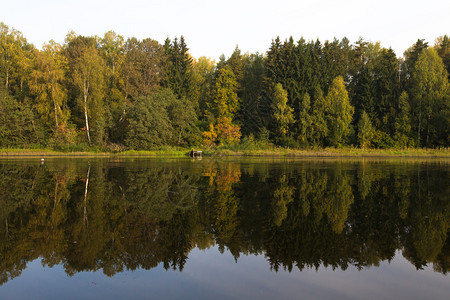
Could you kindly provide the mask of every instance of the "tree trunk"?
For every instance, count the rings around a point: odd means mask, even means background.
[[[426,147],[430,146],[429,145],[429,133],[430,123],[431,115],[429,112],[427,120],[427,127],[426,142]]]
[[[422,101],[419,97],[419,106],[418,123],[417,140],[417,147],[420,147],[420,137],[421,123],[422,107]]]
[[[420,138],[421,122],[421,112],[419,112],[418,124],[417,137],[417,147],[420,147]]]
[[[9,73],[7,69],[6,73],[5,84],[5,88],[7,92],[9,85]]]
[[[180,128],[180,132],[179,133],[178,144],[177,144],[179,147],[181,139],[182,129],[183,129],[181,125]]]
[[[119,118],[119,122],[123,121],[125,117],[126,111],[126,103],[128,95],[126,94],[125,94],[122,113],[120,120]]]
[[[88,187],[89,181],[90,169],[91,167],[89,163],[89,167],[87,173],[85,185],[84,202],[84,208],[83,213],[84,223],[86,227],[88,224],[87,206],[87,199]]]
[[[57,113],[57,106],[56,101],[54,95],[54,91],[53,78],[51,83],[52,85],[52,89],[51,96],[53,101],[54,107],[55,120],[56,128],[58,128],[59,127]]]
[[[38,144],[40,144],[40,142],[38,134],[35,126],[34,119],[31,120],[34,133],[35,133]]]
[[[84,107],[85,121],[87,136],[89,144],[89,146],[92,146],[90,135],[89,125],[88,118],[87,104],[88,90],[88,81],[87,83],[85,79],[84,82]]]

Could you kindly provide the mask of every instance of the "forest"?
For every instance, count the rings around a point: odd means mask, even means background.
[[[20,32],[0,22],[0,148],[47,148],[65,151],[99,150],[110,151],[157,149],[164,146],[181,147],[201,147],[234,146],[244,143],[263,148],[272,145],[291,148],[354,147],[369,148],[450,147],[450,41],[447,35],[438,37],[433,46],[421,38],[403,53],[401,58],[391,49],[361,38],[353,44],[346,38],[326,42],[273,38],[266,53],[242,53],[237,46],[230,57],[221,56],[218,63],[206,57],[193,58],[184,37],[167,38],[163,44],[151,39],[126,38],[111,31],[100,36],[82,36],[72,32],[68,33],[62,45],[50,40],[39,49],[28,42]]]

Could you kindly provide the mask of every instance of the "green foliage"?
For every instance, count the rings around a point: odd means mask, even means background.
[[[325,145],[325,140],[328,135],[328,131],[329,131],[325,116],[326,110],[326,102],[321,89],[318,85],[314,92],[314,102],[312,112],[312,128],[311,132],[312,140],[313,145],[316,146]]]
[[[399,147],[406,147],[411,144],[410,140],[411,126],[410,111],[410,107],[408,99],[409,98],[407,92],[404,91],[400,96],[398,102],[397,114],[394,125],[395,131],[394,139]]]
[[[287,95],[287,91],[283,89],[283,86],[279,83],[274,86],[272,97],[272,102],[271,106],[276,129],[276,133],[278,134],[283,138],[287,136],[289,130],[289,126],[294,123],[294,119],[293,110],[287,103],[288,99]]]
[[[442,60],[433,48],[429,48],[423,50],[419,56],[414,68],[412,80],[414,83],[413,95],[415,116],[417,125],[417,144],[420,145],[430,146],[432,141],[436,142],[436,135],[442,130],[441,126],[444,125],[444,130],[448,130],[448,123],[440,124],[436,122],[436,116],[440,113],[449,111],[449,99],[450,87],[448,79],[448,74],[444,67]]]
[[[220,70],[217,78],[215,84],[213,105],[212,110],[217,118],[224,117],[233,118],[239,107],[239,99],[237,95],[237,84],[235,76],[231,68],[227,66]]]
[[[450,94],[449,81],[450,43],[447,35],[438,38],[433,49],[423,40],[419,40],[404,53],[404,59],[398,59],[393,50],[382,48],[379,42],[372,43],[361,38],[351,45],[348,39],[325,41],[300,39],[296,41],[291,37],[283,41],[278,37],[274,39],[266,54],[243,53],[237,46],[229,59],[222,55],[217,63],[206,57],[193,58],[183,37],[165,40],[164,46],[151,39],[124,38],[111,30],[102,37],[78,35],[71,31],[62,46],[50,40],[40,51],[29,44],[20,32],[0,23],[0,86],[4,95],[8,94],[18,105],[21,112],[32,111],[33,143],[60,149],[85,148],[86,143],[94,149],[114,149],[129,146],[129,112],[133,110],[132,119],[138,123],[135,108],[142,99],[159,93],[163,87],[170,89],[175,96],[164,94],[158,107],[164,107],[170,135],[153,143],[184,146],[202,143],[204,133],[209,136],[206,140],[215,142],[219,131],[219,144],[231,139],[234,148],[240,136],[257,136],[264,131],[279,144],[288,147],[340,147],[360,144],[358,140],[358,125],[364,112],[368,115],[374,131],[371,146],[379,148],[392,147],[448,147],[450,139]],[[11,124],[1,124],[12,139],[4,144],[18,144],[23,137],[10,131]],[[211,124],[214,128],[213,132],[207,127]]]
[[[308,93],[305,93],[302,99],[299,109],[299,115],[297,123],[298,123],[299,142],[304,146],[308,146],[312,138],[312,129],[313,117],[310,113],[310,97]]]
[[[214,74],[215,62],[209,58],[203,56],[193,61],[192,78],[192,84],[191,97],[193,103],[198,103],[198,107],[195,108],[199,110],[198,115],[202,116],[204,115],[208,115],[208,104],[212,97],[212,93],[214,82]]]
[[[372,139],[373,131],[372,124],[368,115],[364,110],[358,124],[358,140],[359,144],[363,150],[364,149],[370,147],[371,139]]]
[[[257,53],[247,57],[241,86],[242,90],[241,103],[241,108],[238,113],[241,121],[242,119],[242,131],[244,135],[252,134],[256,136],[262,128],[267,128],[271,120],[269,99],[265,92],[265,83],[264,79],[266,71],[263,56]]]
[[[0,95],[0,143],[1,147],[25,147],[30,144],[40,143],[36,131],[36,126],[34,122],[34,116],[33,112],[29,106],[19,103],[10,96],[4,96]]]
[[[197,117],[193,103],[187,99],[183,97],[180,99],[176,98],[171,90],[166,89],[158,93],[158,95],[163,94],[163,96],[159,100],[167,105],[167,110],[170,122],[173,129],[173,137],[177,138],[176,142],[172,142],[171,144],[176,144],[177,146],[184,145],[190,145],[194,143],[199,132],[196,124],[197,122]]]
[[[171,89],[179,98],[184,97],[189,99],[192,94],[192,68],[193,58],[188,54],[188,49],[183,36],[182,35],[179,41],[176,37],[171,43],[170,39],[166,39],[164,46],[164,52],[168,59],[166,69],[165,87]]]
[[[56,132],[60,126],[66,126],[70,115],[67,105],[67,90],[64,85],[65,73],[67,69],[67,60],[62,54],[61,46],[52,41],[48,44],[45,44],[42,52],[36,52],[35,63],[34,69],[31,73],[30,88],[33,95],[35,95],[35,109],[40,116],[48,131],[52,131]]]
[[[450,77],[450,39],[448,35],[447,35],[442,36],[437,38],[437,42],[435,46],[435,48],[439,55],[442,59],[445,67]]]
[[[152,96],[141,97],[136,99],[136,104],[128,111],[126,129],[125,142],[128,147],[138,150],[154,149],[156,147],[169,144],[173,137],[173,128],[171,125],[169,115],[165,107],[166,103],[167,97],[173,97],[173,94],[168,94],[167,90],[150,95]]]
[[[334,79],[325,99],[326,103],[327,121],[329,131],[328,140],[330,145],[337,147],[345,143],[345,138],[349,135],[354,109],[350,104],[348,94],[346,90],[343,78],[339,76]]]

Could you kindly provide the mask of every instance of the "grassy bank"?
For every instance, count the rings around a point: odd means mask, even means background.
[[[136,157],[140,156],[145,157],[164,156],[177,157],[184,157],[188,155],[189,150],[187,149],[163,148],[163,149],[144,151],[139,151],[131,150],[119,152],[86,151],[76,152],[69,152],[57,151],[45,149],[0,149],[0,157],[114,157],[118,156],[123,157]]]
[[[228,149],[221,149],[205,152],[206,155],[217,156],[221,156],[270,157],[431,157],[450,158],[450,148],[434,149],[416,149],[412,148],[406,149],[368,149],[364,150],[359,148],[336,148],[314,149],[294,149],[276,148],[269,150],[247,149],[235,151]]]
[[[227,156],[236,157],[242,156],[243,157],[429,157],[450,158],[450,148],[432,149],[416,149],[412,148],[404,149],[370,149],[364,150],[357,148],[344,148],[306,149],[289,149],[283,148],[261,149],[229,149],[220,147],[216,149],[203,149],[203,156],[210,157],[223,157]],[[162,148],[157,150],[139,151],[131,150],[120,152],[105,152],[95,151],[73,152],[62,152],[44,149],[0,149],[0,157],[97,157],[158,157],[162,156],[175,157],[187,157],[190,149],[184,148]]]

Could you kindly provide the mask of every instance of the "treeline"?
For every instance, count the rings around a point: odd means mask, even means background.
[[[91,161],[46,161],[45,165],[8,162],[0,165],[0,285],[21,274],[29,262],[41,257],[43,265],[54,266],[61,263],[69,276],[82,271],[102,270],[108,276],[127,270],[150,269],[162,264],[165,268],[182,270],[193,248],[206,249],[216,245],[221,252],[228,248],[237,261],[241,255],[264,255],[271,270],[317,268],[321,266],[343,269],[353,266],[362,269],[378,266],[384,261],[389,261],[401,250],[402,255],[418,269],[431,265],[435,271],[447,274],[450,267],[450,213],[448,164],[433,163],[429,164],[404,162],[393,164],[380,164],[376,162],[309,162],[277,164],[240,164],[207,160],[193,163],[185,160],[162,163],[150,160],[140,160],[123,162],[99,160]]]
[[[183,37],[166,40],[163,45],[152,39],[123,38],[110,30],[103,37],[68,34],[63,45],[51,41],[38,50],[19,33],[1,22],[0,30],[0,147],[48,147],[73,150],[91,148],[112,150],[131,149],[150,149],[165,145],[176,146],[198,146],[235,145],[243,141],[263,146],[271,143],[289,147],[339,147],[344,145],[381,148],[398,147],[448,147],[450,139],[450,90],[449,86],[450,44],[448,36],[439,37],[433,47],[420,39],[405,52],[403,58],[398,59],[393,50],[361,39],[352,44],[346,39],[321,42],[315,41],[274,39],[266,54],[242,54],[237,47],[229,59],[222,56],[217,63],[205,57],[193,58]]]

